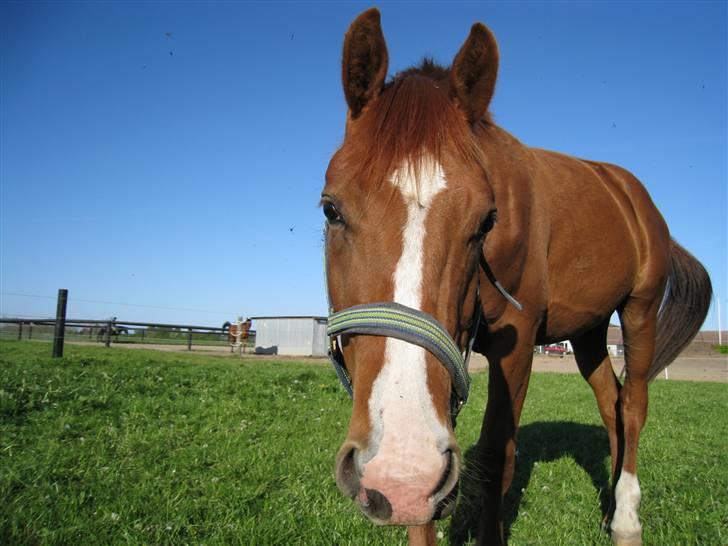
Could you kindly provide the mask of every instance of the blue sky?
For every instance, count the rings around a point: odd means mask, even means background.
[[[322,216],[317,204],[328,160],[342,140],[345,110],[340,81],[342,35],[355,15],[374,4],[380,7],[389,50],[391,75],[428,55],[448,65],[476,20],[492,28],[500,44],[501,64],[492,110],[498,123],[527,144],[623,165],[641,178],[669,224],[673,236],[705,263],[728,316],[726,154],[726,2],[321,3],[3,2],[0,13],[0,315],[53,316],[57,288],[69,288],[69,316],[216,325],[240,315],[325,314],[321,248]],[[705,327],[717,328],[717,315],[712,309]]]

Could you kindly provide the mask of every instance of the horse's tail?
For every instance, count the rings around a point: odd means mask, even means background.
[[[672,239],[671,244],[671,267],[661,308],[658,313],[655,356],[649,371],[649,380],[653,379],[673,361],[692,340],[702,325],[707,314],[712,298],[712,286],[708,274],[700,262]]]

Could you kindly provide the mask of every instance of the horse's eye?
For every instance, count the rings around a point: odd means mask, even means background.
[[[493,210],[487,216],[482,222],[478,230],[478,235],[481,237],[485,236],[488,232],[492,230],[497,220],[497,211]]]
[[[327,219],[330,224],[339,224],[343,223],[343,218],[333,203],[329,202],[325,202],[323,205],[323,211]]]

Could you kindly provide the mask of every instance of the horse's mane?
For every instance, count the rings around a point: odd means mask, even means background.
[[[362,114],[356,125],[356,138],[351,139],[354,145],[350,151],[353,160],[347,163],[356,170],[353,174],[359,182],[370,182],[378,188],[395,169],[406,167],[414,177],[428,166],[425,162],[440,161],[446,145],[463,160],[483,164],[482,156],[469,123],[450,97],[449,71],[426,58],[420,65],[399,73],[386,84],[381,94]],[[488,117],[484,122],[491,122]]]

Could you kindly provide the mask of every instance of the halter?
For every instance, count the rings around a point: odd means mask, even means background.
[[[394,302],[385,302],[357,305],[329,315],[327,333],[330,339],[330,358],[340,380],[350,397],[354,397],[351,378],[345,366],[340,337],[344,334],[362,334],[396,338],[422,347],[434,355],[445,367],[451,377],[453,388],[451,396],[451,417],[454,425],[456,416],[467,400],[470,387],[470,378],[468,374],[468,365],[481,314],[480,306],[477,302],[478,296],[476,292],[476,307],[472,323],[469,341],[466,348],[462,353],[453,339],[441,324],[432,316],[419,310]]]
[[[468,366],[482,311],[480,303],[479,288],[476,287],[476,302],[471,326],[470,337],[465,350],[461,352],[457,344],[437,319],[422,311],[394,302],[382,302],[357,305],[334,313],[330,297],[326,272],[326,254],[324,245],[324,283],[327,293],[329,313],[327,329],[330,344],[329,357],[340,381],[351,398],[353,398],[353,387],[351,377],[345,365],[343,352],[341,348],[341,336],[345,334],[371,335],[395,338],[420,346],[435,356],[444,366],[450,375],[452,383],[450,406],[452,424],[454,429],[457,415],[467,401],[470,387],[470,378],[468,372]],[[487,277],[499,292],[520,311],[523,307],[498,283],[484,258],[481,254],[480,264],[485,270]]]

